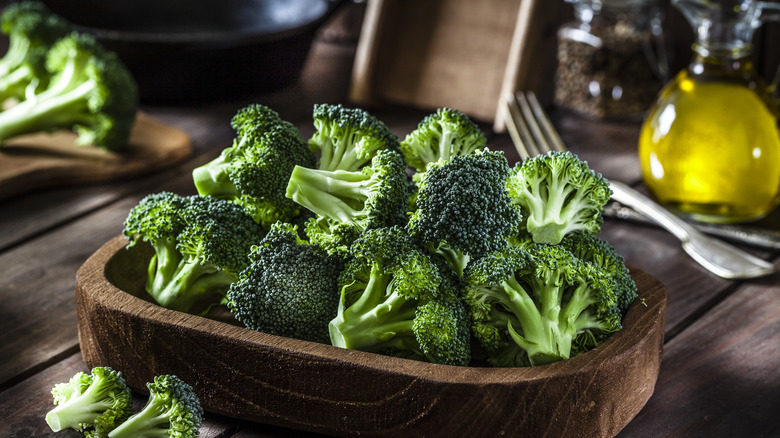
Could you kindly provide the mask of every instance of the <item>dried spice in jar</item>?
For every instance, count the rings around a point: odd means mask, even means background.
[[[662,13],[657,0],[565,0],[574,6],[576,20],[561,27],[558,33],[557,63],[554,101],[557,106],[570,109],[592,118],[616,120],[641,120],[653,102],[668,76],[668,67],[664,48],[662,28]]]

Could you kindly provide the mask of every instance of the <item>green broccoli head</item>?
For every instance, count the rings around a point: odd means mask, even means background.
[[[578,258],[586,262],[592,263],[605,270],[614,283],[617,291],[617,309],[622,317],[638,295],[638,288],[631,276],[624,259],[611,244],[595,235],[580,233],[566,235],[560,244]]]
[[[441,160],[429,165],[420,182],[417,194],[416,207],[409,220],[409,227],[411,234],[438,253],[447,254],[457,272],[461,273],[468,259],[479,257],[503,246],[507,238],[516,233],[521,220],[521,211],[508,197],[507,180],[510,169],[503,153],[484,149],[465,156],[455,156],[450,161]]]
[[[478,260],[469,267],[465,276],[466,288],[465,299],[473,321],[472,331],[475,338],[486,352],[488,361],[495,366],[514,366],[541,365],[565,359],[585,351],[572,345],[586,345],[589,341],[578,342],[577,337],[592,339],[594,333],[610,333],[621,329],[615,284],[604,269],[579,259],[560,245],[535,244],[527,250],[510,245]]]
[[[306,226],[306,233],[312,241],[321,242],[323,247],[332,252],[343,252],[362,231],[369,229],[397,225],[405,223],[409,197],[409,186],[403,156],[397,150],[380,150],[363,169],[352,171],[337,170],[331,171],[295,166],[287,187],[287,197],[316,215]]]
[[[524,209],[525,229],[536,243],[558,244],[566,234],[576,232],[595,234],[599,233],[603,210],[611,195],[608,181],[590,169],[586,163],[570,152],[553,152],[527,159],[513,169],[509,179],[510,195],[515,203]]]
[[[130,416],[132,408],[132,400],[131,393],[121,373],[108,367],[97,367],[92,369],[90,374],[80,372],[75,375],[67,382],[58,384],[52,389],[52,393],[56,407],[47,413],[46,420],[51,429],[56,432],[69,428],[82,432],[88,437],[105,437],[107,433],[116,427]]]
[[[467,365],[470,359],[470,336],[468,315],[463,304],[458,297],[458,279],[445,263],[419,246],[402,226],[366,230],[351,247],[351,255],[339,279],[341,294],[337,315],[330,323],[330,338],[333,346],[451,365]]]
[[[302,214],[300,206],[285,196],[288,181],[295,166],[314,167],[315,157],[295,126],[279,117],[278,113],[263,105],[253,104],[239,110],[230,123],[237,133],[232,146],[223,150],[219,157],[193,170],[193,179],[199,194],[227,199],[242,206],[266,229],[279,220],[288,222]]]
[[[407,135],[400,145],[401,150],[405,157],[408,165],[418,172],[424,172],[428,164],[442,160],[447,161],[454,156],[467,155],[486,146],[486,139],[483,133],[475,123],[465,115],[457,110],[449,108],[440,108],[434,113],[427,116],[421,121],[416,129]]]
[[[0,21],[0,30],[9,37],[8,50],[0,60],[0,103],[12,98],[23,101],[29,86],[32,92],[46,86],[50,78],[50,74],[46,69],[46,59],[47,53],[53,44],[68,33],[71,29],[71,25],[63,18],[51,12],[47,6],[41,2],[35,1],[23,1],[11,4],[4,9]]]
[[[26,100],[0,113],[0,143],[19,135],[37,132],[59,130],[72,130],[78,135],[76,143],[80,145],[92,145],[108,150],[118,150],[125,146],[128,142],[138,108],[138,96],[136,84],[129,72],[114,53],[104,49],[95,38],[87,34],[72,32],[53,45],[48,53],[46,64],[48,70],[54,72],[48,87],[31,96],[27,96]]]
[[[342,170],[349,171],[357,171],[370,162],[378,151],[388,149],[399,150],[398,138],[379,120],[362,109],[352,108],[347,108],[341,105],[319,104],[314,106],[313,117],[315,132],[308,142],[312,151],[320,153],[317,168],[328,171]]]
[[[170,192],[163,192],[146,196],[130,211],[124,225],[124,233],[132,246],[141,241],[147,242],[155,250],[149,264],[146,290],[157,303],[166,308],[186,312],[205,309],[220,302],[224,298],[230,284],[237,280],[239,273],[248,266],[251,247],[263,238],[265,231],[239,205],[220,199],[203,196],[184,197]]]
[[[161,375],[155,377],[153,382],[147,383],[149,397],[145,405],[140,412],[136,413],[108,434],[108,438],[130,438],[145,437],[149,438],[164,437],[194,438],[198,436],[203,418],[203,410],[198,397],[193,388],[175,375]]]
[[[250,265],[240,273],[238,281],[232,284],[228,291],[228,306],[236,319],[247,328],[271,334],[322,343],[329,343],[328,322],[336,316],[339,298],[337,281],[344,264],[341,258],[329,254],[317,245],[301,240],[295,225],[279,222],[272,226],[265,238],[255,247],[250,255]]]

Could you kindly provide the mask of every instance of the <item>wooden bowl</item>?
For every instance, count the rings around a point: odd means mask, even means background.
[[[81,351],[88,366],[110,366],[123,372],[131,389],[145,393],[145,383],[162,373],[174,373],[194,387],[206,411],[246,420],[339,436],[574,436],[595,437],[616,435],[643,407],[652,394],[659,370],[664,334],[666,289],[660,282],[639,269],[631,269],[641,294],[625,316],[625,328],[589,353],[560,362],[533,368],[456,367],[383,356],[255,332],[233,324],[165,309],[141,298],[151,249],[142,247],[125,250],[126,240],[119,235],[95,252],[78,270],[76,298]]]

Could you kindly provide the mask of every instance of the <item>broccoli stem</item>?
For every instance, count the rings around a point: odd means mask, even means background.
[[[363,211],[364,203],[368,198],[368,190],[371,183],[370,176],[359,172],[335,171],[328,171],[296,166],[292,172],[287,189],[286,196],[315,213],[343,223],[357,223],[361,218]]]
[[[0,143],[12,137],[33,132],[61,129],[68,129],[72,125],[82,123],[88,123],[91,118],[89,114],[86,96],[97,86],[96,82],[90,80],[70,90],[60,94],[57,87],[49,89],[31,99],[26,100],[0,113]]]
[[[189,312],[197,302],[207,297],[224,294],[231,283],[237,280],[236,276],[209,264],[202,264],[195,260],[184,260],[172,242],[163,240],[155,246],[155,253],[150,262],[147,275],[146,291],[163,307],[184,312]],[[186,291],[186,295],[181,294]]]
[[[511,320],[507,323],[510,336],[527,354],[532,365],[541,365],[569,358],[573,336],[572,332],[561,326],[559,318],[561,309],[560,302],[560,286],[555,283],[535,282],[531,287],[538,295],[541,304],[539,308],[533,299],[513,276],[501,285],[507,293],[507,299],[504,303],[517,317],[523,334],[518,333],[512,325]]]
[[[23,61],[25,56],[30,49],[31,44],[29,38],[17,37],[9,38],[9,45],[5,55],[0,60],[0,76],[5,76],[18,66]]]
[[[94,422],[95,418],[104,412],[112,406],[112,399],[99,393],[102,388],[97,384],[91,384],[84,393],[77,395],[63,403],[57,406],[48,413],[45,418],[52,430],[56,432],[68,428],[81,429],[80,424],[86,423],[90,424]]]
[[[160,403],[150,402],[139,412],[126,421],[122,423],[114,429],[108,435],[109,438],[124,438],[137,437],[141,436],[147,438],[169,438],[170,420],[168,410],[161,410],[166,406],[156,406]]]
[[[240,195],[234,184],[231,180],[229,171],[231,166],[230,160],[226,158],[224,153],[208,164],[203,166],[198,167],[193,170],[193,178],[195,187],[200,195],[206,195],[221,198],[233,198]]]
[[[342,311],[329,325],[332,344],[338,347],[366,351],[379,351],[404,341],[400,340],[407,336],[414,336],[412,328],[415,314],[415,306],[406,306],[407,300],[395,291],[388,293],[388,289],[393,289],[391,283],[392,276],[383,274],[383,269],[375,264],[372,269],[369,281],[360,297],[350,306]]]

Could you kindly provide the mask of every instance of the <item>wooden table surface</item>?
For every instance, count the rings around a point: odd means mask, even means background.
[[[314,102],[345,103],[355,45],[323,40],[316,42],[299,86],[271,94],[249,97],[244,101],[182,106],[143,106],[146,113],[190,134],[195,151],[190,159],[170,169],[134,179],[69,188],[49,189],[0,201],[0,420],[0,437],[43,437],[52,435],[43,418],[52,405],[50,390],[54,384],[65,381],[78,371],[89,371],[80,354],[74,296],[76,270],[94,251],[122,231],[122,223],[129,210],[146,194],[167,190],[192,195],[191,169],[213,159],[235,136],[228,123],[235,111],[249,103],[262,103],[275,109],[285,118],[295,123],[305,137],[312,133],[311,109]],[[632,438],[741,436],[760,437],[780,436],[780,276],[748,281],[730,281],[714,276],[685,255],[674,236],[653,227],[607,219],[601,236],[612,243],[628,262],[655,276],[668,287],[668,303],[662,364],[655,391],[646,406],[618,436]],[[552,111],[554,120],[570,149],[607,177],[641,187],[636,147],[639,125],[596,123]],[[244,422],[206,412],[201,437],[280,437],[313,435],[262,424]],[[396,106],[370,109],[399,136],[411,131],[428,111]],[[507,134],[494,134],[485,126],[490,148],[504,150],[512,163],[518,160]],[[746,248],[766,260],[776,260],[777,252]],[[55,436],[76,437],[81,434],[66,430]],[[143,403],[140,394],[134,402]]]

